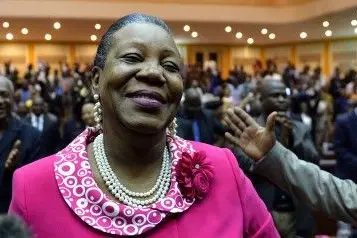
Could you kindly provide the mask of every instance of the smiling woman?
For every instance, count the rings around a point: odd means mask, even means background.
[[[166,24],[158,18],[141,14],[133,14],[120,19],[111,26],[99,44],[92,74],[92,88],[96,102],[95,109],[97,128],[88,128],[62,151],[19,170],[14,175],[14,192],[10,211],[22,216],[32,228],[37,237],[63,237],[63,227],[66,227],[66,237],[105,237],[109,236],[185,237],[278,237],[270,215],[249,181],[238,167],[236,160],[230,151],[200,143],[187,141],[175,135],[175,118],[183,90],[183,83],[181,75],[181,59],[172,36]]]

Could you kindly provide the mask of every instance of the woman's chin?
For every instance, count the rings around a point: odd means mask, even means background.
[[[124,124],[127,128],[139,134],[147,135],[150,134],[156,134],[161,132],[165,129],[165,125],[163,124],[161,120],[150,118],[143,119],[141,120],[134,120],[128,121],[125,123]]]

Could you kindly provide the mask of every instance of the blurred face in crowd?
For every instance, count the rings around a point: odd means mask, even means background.
[[[13,94],[14,94],[12,86],[11,88],[11,83],[8,79],[1,76],[0,77],[0,121],[6,120],[6,119],[10,117],[11,113],[11,110],[13,102]]]
[[[185,98],[183,106],[184,106],[184,109],[188,117],[192,118],[196,116],[199,112],[200,114],[202,102],[201,101],[201,96],[197,89],[193,88],[189,88],[185,93]]]
[[[28,113],[28,109],[25,103],[24,102],[20,102],[18,105],[18,107],[17,114],[22,118],[26,117]]]
[[[32,109],[33,113],[37,116],[39,116],[44,113],[45,109],[45,105],[44,100],[40,97],[36,97],[33,101]]]
[[[145,134],[151,134],[161,132],[165,129],[175,116],[181,99],[183,88],[183,81],[180,72],[182,61],[172,36],[165,30],[161,27],[150,23],[130,23],[117,31],[111,38],[111,45],[106,58],[105,64],[103,69],[95,68],[93,80],[94,91],[99,93],[103,111],[103,128],[107,122],[111,126],[119,123],[125,127],[138,133]]]
[[[267,116],[268,115],[275,111],[281,112],[285,112],[288,110],[290,103],[290,98],[287,94],[286,87],[284,83],[282,81],[278,80],[266,80],[262,83],[261,88],[261,97],[263,110]]]
[[[22,84],[22,88],[24,89],[28,89],[29,85],[28,80],[24,79]]]
[[[92,127],[96,125],[94,118],[94,104],[92,103],[87,103],[82,106],[82,110],[81,114],[83,122],[87,125],[86,126]]]

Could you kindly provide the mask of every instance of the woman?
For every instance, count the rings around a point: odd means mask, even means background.
[[[37,237],[108,237],[141,235],[147,237],[278,237],[270,215],[254,190],[250,182],[239,168],[234,157],[229,151],[199,143],[186,141],[174,135],[175,129],[172,122],[178,108],[183,89],[182,79],[180,73],[181,59],[172,36],[167,26],[159,18],[138,14],[133,14],[122,18],[113,24],[105,34],[99,45],[93,68],[92,85],[95,100],[97,100],[95,118],[102,129],[88,128],[63,150],[54,155],[18,170],[14,177],[14,192],[10,211],[23,217],[32,228]]]

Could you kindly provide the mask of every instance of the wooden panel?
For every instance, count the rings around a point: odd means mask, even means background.
[[[0,63],[2,63],[10,61],[13,63],[11,64],[26,64],[26,59],[25,55],[21,56],[6,56],[0,55]]]
[[[122,2],[142,2],[146,3],[150,2],[155,3],[168,3],[191,4],[219,4],[240,5],[244,5],[263,6],[261,5],[268,6],[282,6],[299,5],[315,1],[317,0],[192,0],[138,0],[122,0]],[[116,2],[119,0],[81,0],[79,1],[96,2]],[[71,0],[62,0],[65,1],[73,1]]]
[[[27,54],[28,50],[26,44],[6,43],[4,44],[0,44],[0,64],[2,64],[7,61],[11,61],[12,62],[11,66],[16,69],[19,70],[20,74],[21,74],[25,71],[27,62]]]

